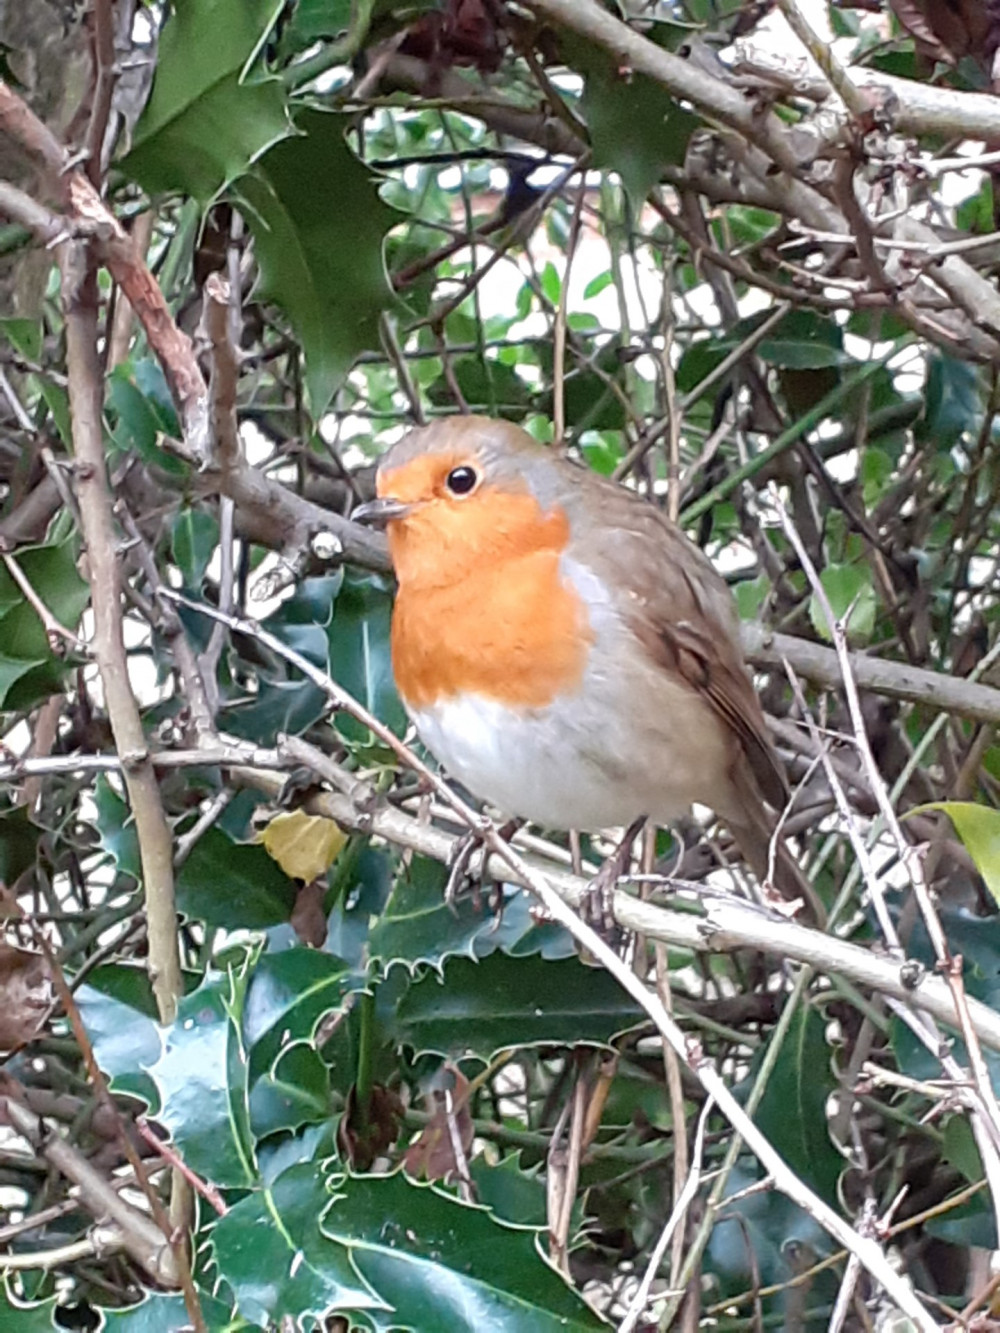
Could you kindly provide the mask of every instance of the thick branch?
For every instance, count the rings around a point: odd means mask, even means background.
[[[123,767],[140,847],[149,936],[149,970],[162,1022],[172,1021],[182,989],[175,909],[171,838],[130,678],[122,627],[120,574],[102,435],[102,384],[98,352],[98,299],[95,267],[89,261],[86,242],[71,240],[59,249],[74,453],[76,460],[75,483],[87,556],[94,620],[93,650],[99,666],[111,728]]]
[[[849,659],[859,688],[914,703],[925,705],[984,723],[1000,723],[1000,690],[961,678],[896,662],[885,661],[854,652]],[[761,625],[747,623],[741,627],[742,644],[748,661],[757,666],[781,668],[786,660],[799,676],[821,687],[840,689],[843,679],[835,650],[812,641],[769,631]]]

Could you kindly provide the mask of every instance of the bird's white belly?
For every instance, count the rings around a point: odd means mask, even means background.
[[[625,825],[645,813],[662,824],[689,810],[693,800],[720,808],[728,763],[725,742],[711,715],[685,689],[675,700],[662,690],[658,701],[663,711],[652,715],[639,696],[624,709],[588,708],[588,700],[576,694],[540,710],[517,710],[474,695],[459,695],[410,713],[422,740],[450,776],[508,816],[519,816],[545,828],[593,830]]]
[[[577,828],[591,830],[625,824],[641,813],[631,782],[621,781],[594,757],[584,752],[574,726],[559,725],[560,720],[552,715],[560,706],[520,713],[501,704],[472,695],[460,695],[410,713],[421,739],[450,775],[476,796],[496,806],[503,814],[523,818],[550,829]]]

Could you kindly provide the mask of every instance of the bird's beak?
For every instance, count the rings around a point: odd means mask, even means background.
[[[352,511],[351,516],[352,521],[380,528],[392,521],[405,517],[411,510],[411,505],[389,497],[381,497],[361,504]]]

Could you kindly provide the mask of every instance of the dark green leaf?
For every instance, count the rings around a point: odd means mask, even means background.
[[[967,1250],[974,1247],[986,1250],[994,1250],[998,1242],[998,1234],[994,1211],[977,1199],[971,1199],[949,1210],[942,1216],[930,1218],[925,1225],[929,1235]]]
[[[59,1300],[55,1296],[36,1303],[22,1301],[12,1297],[6,1279],[0,1287],[0,1322],[18,1333],[49,1333],[63,1326],[54,1322],[53,1316]]]
[[[322,1122],[330,1116],[330,1088],[327,1068],[314,1047],[302,1042],[296,1042],[286,1047],[275,1062],[274,1067],[254,1084],[250,1097],[251,1126],[255,1137],[260,1138],[279,1131],[294,1131],[304,1124]]]
[[[603,1043],[643,1021],[644,1014],[606,972],[585,966],[577,957],[550,963],[536,956],[514,958],[498,953],[478,963],[455,957],[445,963],[443,980],[432,971],[409,987],[395,1011],[396,1036],[419,1052],[447,1054],[472,1053],[487,1061],[497,1050],[536,1044]]]
[[[285,1170],[268,1192],[243,1199],[214,1228],[211,1245],[220,1273],[235,1293],[241,1313],[261,1324],[291,1309],[304,1316],[338,1312],[353,1315],[357,1324],[379,1330],[406,1328],[422,1333],[468,1328],[540,1333],[605,1327],[581,1299],[542,1259],[533,1230],[505,1227],[484,1209],[465,1205],[431,1187],[416,1184],[401,1176],[334,1177],[326,1183],[312,1162]]]
[[[187,472],[187,464],[162,448],[161,435],[177,437],[180,428],[172,411],[168,413],[156,399],[143,391],[130,375],[129,368],[123,365],[115,369],[109,377],[107,407],[111,430],[111,435],[119,455],[129,456],[135,453],[146,463],[180,478]]]
[[[208,565],[218,543],[219,535],[219,525],[215,516],[207,511],[185,505],[174,518],[171,537],[173,559],[181,571],[187,589],[199,590]]]
[[[547,1225],[547,1208],[545,1180],[539,1169],[525,1169],[518,1154],[509,1154],[496,1165],[489,1164],[484,1156],[478,1154],[469,1163],[470,1174],[475,1188],[477,1201],[486,1208],[499,1220],[513,1225],[542,1228]]]
[[[935,443],[939,450],[949,450],[965,433],[976,433],[982,414],[982,406],[979,373],[973,364],[933,352],[928,358],[924,416],[914,429],[919,440]]]
[[[247,992],[243,1014],[243,1031],[254,1079],[268,1069],[285,1042],[311,1039],[319,1018],[342,1007],[346,996],[362,987],[365,981],[339,959],[329,954],[303,948],[294,948],[262,955],[254,969]]]
[[[178,1329],[190,1327],[190,1319],[182,1295],[150,1292],[141,1303],[127,1308],[103,1310],[104,1321],[102,1327],[105,1333],[177,1333]],[[199,1294],[201,1309],[210,1333],[221,1333],[225,1330],[239,1328],[239,1323],[232,1320],[230,1307],[201,1290]]]
[[[99,1066],[108,1077],[113,1091],[140,1096],[155,1112],[158,1102],[155,1086],[146,1071],[159,1058],[162,1048],[161,1035],[155,1019],[155,1009],[147,975],[143,969],[124,965],[106,965],[91,973],[87,982],[76,991],[76,999]]]
[[[223,186],[245,172],[266,149],[291,132],[281,81],[251,76],[247,69],[277,14],[272,0],[188,0],[175,8],[160,37],[156,73],[152,94],[134,132],[132,149],[121,163],[124,172],[151,193],[181,191],[207,203]]]
[[[794,1288],[790,1292],[786,1285],[797,1270],[793,1267],[791,1245],[795,1246],[806,1265],[811,1257],[820,1258],[829,1253],[829,1240],[815,1221],[778,1191],[758,1189],[726,1204],[720,1221],[713,1229],[708,1251],[709,1267],[724,1294],[733,1294],[752,1286],[775,1286],[780,1289],[764,1306],[764,1314],[770,1316],[769,1327],[787,1328],[796,1308]],[[810,1290],[810,1304],[834,1300],[839,1282],[836,1272],[824,1272],[815,1279]],[[759,1183],[759,1176],[740,1166],[729,1176],[728,1193],[738,1195]]]
[[[968,1117],[960,1115],[951,1115],[944,1126],[944,1140],[942,1148],[942,1157],[959,1171],[969,1183],[976,1183],[984,1178],[982,1161]]]
[[[837,1182],[845,1163],[832,1144],[827,1126],[826,1103],[838,1085],[831,1067],[831,1053],[826,1041],[824,1018],[813,1006],[802,1004],[794,1015],[755,1117],[756,1122],[794,1172],[831,1205],[837,1204]]]
[[[350,846],[334,867],[331,878],[335,900],[328,916],[328,931],[325,949],[358,970],[366,966],[369,954],[369,936],[373,925],[384,910],[392,890],[397,858],[389,852],[358,841]]]
[[[396,690],[392,673],[389,641],[392,598],[387,580],[373,576],[347,576],[336,600],[328,632],[331,671],[334,677],[353,697],[398,734],[402,735],[406,726],[406,716]],[[351,739],[366,741],[370,739],[369,731],[345,715],[337,718],[338,728]]]
[[[475,941],[491,930],[494,924],[493,914],[481,905],[477,910],[471,895],[463,895],[453,906],[445,902],[446,868],[425,858],[416,858],[408,868],[398,876],[390,898],[370,932],[371,957],[388,962],[405,962],[413,967],[421,963],[439,964],[448,956],[459,954],[473,956]]]
[[[111,857],[118,873],[131,876],[137,884],[142,880],[141,863],[138,839],[131,813],[127,804],[112,786],[108,778],[102,773],[95,784],[96,823],[102,846]]]
[[[297,893],[294,885],[261,845],[236,843],[218,828],[212,827],[200,838],[181,868],[177,881],[177,905],[181,911],[213,927],[259,929],[289,920]]]
[[[256,1180],[248,1107],[246,1062],[240,1033],[246,977],[246,967],[223,975],[210,974],[197,990],[180,1000],[176,1021],[163,1032],[163,1049],[158,1060],[148,1068],[160,1096],[159,1120],[169,1129],[174,1144],[189,1168],[210,1181],[223,1186],[250,1187]]]
[[[328,703],[326,693],[304,678],[298,670],[281,660],[275,660],[270,666],[257,668],[258,694],[252,702],[230,707],[226,712],[227,728],[236,734],[261,744],[273,744],[278,733],[300,734],[325,713]],[[330,663],[328,629],[334,601],[341,584],[340,576],[304,580],[295,591],[266,622],[267,630],[323,671],[328,671]]]
[[[534,1231],[505,1226],[484,1209],[462,1203],[430,1186],[417,1184],[398,1173],[390,1176],[340,1177],[333,1181],[333,1199],[322,1219],[321,1230],[334,1246],[351,1255],[355,1268],[393,1309],[396,1317],[371,1316],[375,1328],[397,1328],[402,1318],[408,1328],[427,1333],[462,1327],[537,1333],[603,1328],[607,1326],[542,1258]]]
[[[40,828],[30,820],[27,806],[0,811],[0,883],[12,887],[22,874],[35,863],[38,843],[41,833]]]
[[[632,72],[623,73],[614,57],[605,50],[576,41],[568,43],[570,57],[586,77],[582,101],[592,146],[594,166],[618,173],[635,209],[661,177],[663,166],[682,163],[690,136],[701,124],[700,119],[680,106],[660,85],[643,75]]]
[[[252,1193],[234,1205],[212,1230],[212,1252],[220,1274],[234,1294],[238,1308],[246,1319],[263,1326],[292,1311],[303,1321],[337,1310],[363,1311],[385,1306],[353,1265],[350,1251],[329,1241],[320,1231],[319,1219],[330,1200],[330,1191],[316,1163],[309,1162],[286,1169],[269,1188]]]
[[[393,300],[383,266],[382,245],[385,232],[400,219],[378,197],[373,178],[350,150],[343,136],[349,122],[342,116],[310,110],[297,117],[298,135],[274,146],[238,184],[239,202],[246,207],[261,270],[260,295],[283,308],[303,349],[311,408],[316,419],[323,413],[359,351],[378,346],[377,317]]]
[[[282,34],[282,47],[291,52],[304,51],[320,39],[337,37],[351,26],[352,0],[297,0],[291,19]]]

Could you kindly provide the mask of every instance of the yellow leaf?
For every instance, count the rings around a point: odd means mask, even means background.
[[[309,883],[325,874],[347,842],[347,836],[333,820],[318,816],[311,816],[300,810],[276,814],[262,831],[258,832],[257,839],[288,876]]]
[[[945,801],[924,804],[907,813],[914,814],[929,810],[939,810],[947,814],[964,846],[971,856],[990,891],[996,900],[1000,903],[1000,810],[970,802]]]

